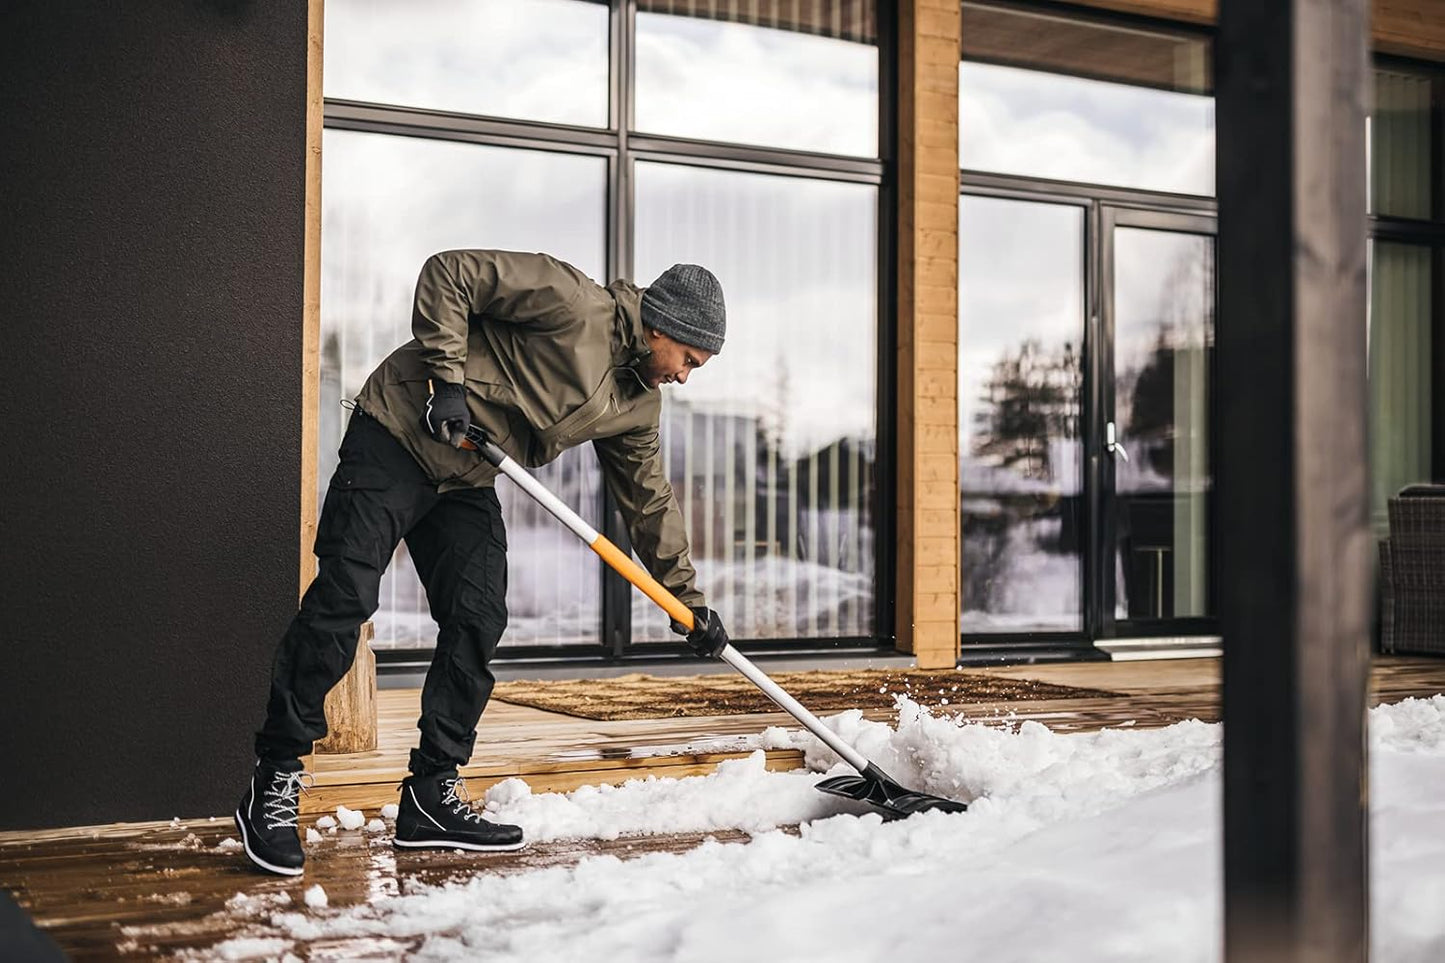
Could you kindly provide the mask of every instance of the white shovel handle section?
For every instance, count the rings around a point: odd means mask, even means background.
[[[598,539],[599,533],[594,529],[549,490],[508,456],[503,456],[497,467],[506,475],[587,544],[590,545]]]
[[[751,681],[772,700],[801,723],[838,755],[861,773],[868,767],[869,763],[865,757],[842,739],[731,645],[726,645],[719,656]]]

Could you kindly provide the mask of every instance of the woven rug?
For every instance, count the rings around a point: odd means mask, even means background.
[[[670,677],[633,674],[607,679],[529,681],[521,680],[497,683],[492,697],[501,701],[589,719],[606,721],[760,713],[780,711],[766,696],[740,675],[713,675]],[[852,708],[892,709],[897,694],[932,708],[988,703],[1120,697],[1120,693],[954,671],[874,670],[786,672],[772,676],[778,684],[814,713],[829,714]]]

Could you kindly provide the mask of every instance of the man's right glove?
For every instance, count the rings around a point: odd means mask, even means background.
[[[719,616],[716,612],[705,607],[690,607],[694,617],[694,628],[690,631],[681,623],[673,620],[669,625],[675,633],[685,635],[687,643],[698,655],[716,658],[730,641]]]
[[[470,413],[466,401],[466,390],[464,385],[434,380],[429,382],[432,391],[423,413],[423,423],[436,440],[460,449],[471,423]]]

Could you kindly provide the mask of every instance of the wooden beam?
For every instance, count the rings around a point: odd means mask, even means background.
[[[1374,0],[1370,19],[1373,48],[1379,52],[1445,62],[1445,0]],[[1218,0],[1063,0],[1076,6],[1145,16],[1197,25],[1212,25],[1218,21]]]
[[[958,657],[959,531],[957,457],[957,350],[958,140],[957,88],[960,6],[956,0],[904,0],[898,5],[897,110],[898,243],[897,362],[897,560],[895,628],[898,649],[914,654],[920,667],[953,667]]]
[[[302,353],[301,411],[300,552],[298,597],[304,592],[316,575],[316,563],[313,551],[318,514],[317,493],[320,375],[320,349],[321,150],[323,122],[323,90],[322,81],[324,0],[308,0],[308,27],[305,189],[304,211]]]
[[[1230,962],[1363,961],[1368,951],[1364,717],[1370,598],[1365,365],[1365,114],[1370,86],[1365,34],[1369,0],[1223,0],[1216,50],[1219,195],[1219,322],[1217,338],[1217,541],[1214,574],[1223,637],[1225,952]]]

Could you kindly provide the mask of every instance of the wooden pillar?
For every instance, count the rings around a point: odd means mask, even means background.
[[[1368,0],[1222,0],[1216,50],[1219,220],[1219,307],[1216,404],[1217,538],[1215,581],[1223,637],[1225,954],[1230,963],[1362,962],[1367,956],[1366,764],[1364,723],[1370,596],[1365,377],[1366,241],[1365,110],[1370,89],[1367,55]]]
[[[323,52],[323,0],[308,0],[308,31],[304,217],[302,351],[302,381],[300,389],[301,446],[299,591],[303,594],[315,576],[316,564],[313,551],[318,515],[317,487],[320,377],[320,335],[321,153],[323,120],[322,56]]]
[[[325,711],[328,727],[328,735],[314,745],[315,753],[340,754],[376,750],[378,735],[376,664],[371,645],[374,635],[374,624],[368,620],[361,627],[356,657],[350,669],[325,698]]]
[[[898,649],[914,654],[921,668],[953,667],[959,652],[959,524],[957,398],[958,319],[958,71],[960,51],[960,6],[957,0],[902,0],[897,6],[897,269],[897,529],[896,636]]]

